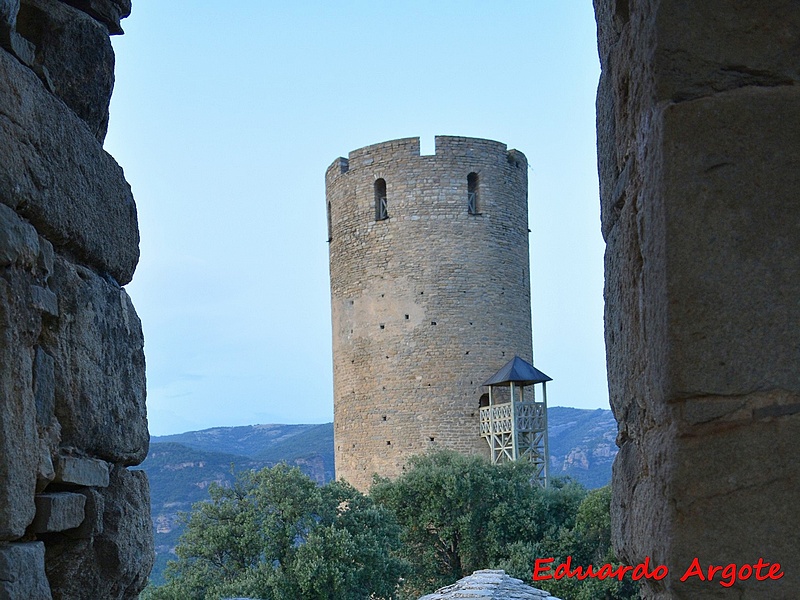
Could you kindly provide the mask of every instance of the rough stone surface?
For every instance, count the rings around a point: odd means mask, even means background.
[[[532,361],[527,205],[527,161],[521,153],[495,141],[439,135],[434,156],[420,156],[419,138],[401,139],[365,147],[335,161],[327,171],[334,366],[334,426],[336,473],[363,491],[369,487],[374,473],[391,477],[399,474],[409,456],[435,446],[488,455],[489,445],[480,437],[479,398],[485,391],[481,384],[515,355]],[[376,220],[376,180],[385,180],[388,218]],[[478,174],[478,214],[470,214],[468,207],[468,175]]]
[[[35,46],[14,30],[6,30],[4,26],[0,23],[0,45],[6,49],[26,66],[33,67],[35,60]]]
[[[0,205],[0,482],[6,482],[0,486],[0,540],[14,540],[22,536],[33,518],[35,510],[34,499],[40,460],[40,447],[37,429],[37,403],[34,391],[34,363],[40,367],[38,371],[42,378],[46,377],[47,365],[34,360],[34,347],[42,328],[42,313],[36,308],[32,293],[33,284],[43,283],[43,275],[38,271],[40,244],[35,229],[5,206]],[[43,392],[42,401],[46,403],[47,393]]]
[[[0,600],[51,600],[50,586],[45,575],[44,562],[44,545],[40,542],[0,544]]]
[[[30,305],[30,298],[24,293],[32,276],[19,268],[0,270],[0,483],[0,540],[13,540],[21,537],[35,514],[34,499],[39,461],[39,441],[37,432],[36,411],[32,377],[33,367],[33,354],[32,349],[41,328],[41,317]]]
[[[110,34],[115,35],[122,34],[123,31],[120,25],[120,21],[130,15],[131,9],[131,0],[63,0],[73,6],[84,11],[106,25]]]
[[[739,581],[730,589],[694,578],[682,583],[678,579],[696,555],[704,565],[751,564],[761,558],[788,566],[800,564],[797,528],[798,463],[800,415],[800,345],[800,278],[800,205],[796,202],[800,175],[800,5],[783,0],[767,5],[754,1],[688,3],[660,0],[636,2],[595,1],[602,72],[598,93],[598,148],[603,232],[606,239],[606,336],[610,398],[619,428],[612,508],[617,549],[622,559],[635,565],[646,557],[669,568],[671,576],[662,582],[645,581],[645,598],[792,597],[800,586],[800,572],[789,567],[780,581]]]
[[[83,522],[85,516],[84,507],[86,498],[81,494],[66,492],[40,494],[35,497],[36,515],[32,524],[31,528],[34,533],[47,533],[63,531],[77,527]]]
[[[113,56],[106,27],[119,29],[118,20],[131,9],[127,0],[75,0],[81,11],[55,0],[0,0],[0,327],[0,600],[63,598],[67,600],[135,599],[145,584],[153,559],[148,486],[143,473],[130,473],[123,467],[140,462],[148,453],[143,346],[140,322],[122,285],[129,282],[138,259],[138,234],[135,205],[121,169],[101,147],[113,77]]]
[[[109,483],[109,464],[101,460],[81,457],[67,456],[58,456],[55,465],[55,475],[54,480],[56,483],[94,487],[107,487]]]
[[[35,47],[16,31],[17,16],[20,8],[20,0],[0,0],[0,47],[4,48],[28,66],[32,66],[35,59]]]
[[[39,254],[39,242],[35,228],[18,217],[13,210],[0,203],[0,267],[15,265],[29,268],[35,265]]]
[[[94,523],[92,531],[68,532],[73,535],[55,536],[46,542],[46,567],[49,580],[61,582],[52,590],[55,600],[78,598],[102,598],[106,600],[134,600],[146,585],[154,557],[152,530],[150,518],[149,487],[144,471],[129,471],[121,467],[113,467],[109,487],[94,491],[103,501],[92,500],[93,507],[86,515]],[[85,594],[88,588],[93,595]],[[103,518],[96,517],[100,512]]]
[[[52,356],[46,353],[40,346],[35,347],[35,354],[33,370],[33,382],[37,416],[37,423],[42,426],[49,426],[54,416],[55,380],[55,362]]]
[[[57,0],[23,0],[17,20],[17,30],[36,47],[35,65],[37,70],[43,67],[47,72],[52,91],[68,105],[88,126],[93,135],[102,143],[107,130],[110,98],[114,83],[114,55],[106,27],[84,13]]]
[[[140,463],[146,457],[149,441],[146,414],[145,368],[141,324],[126,292],[112,281],[105,280],[87,269],[58,257],[51,283],[60,300],[61,315],[55,325],[46,332],[48,347],[60,358],[55,367],[55,411],[62,428],[62,445],[72,447],[104,460],[129,465]]]
[[[120,167],[102,148],[83,121],[46,89],[36,75],[2,50],[0,57],[0,146],[4,149],[4,159],[0,164],[0,202],[15,210],[61,251],[97,270],[109,274],[122,286],[130,281],[139,255],[136,211],[131,192]]]
[[[58,316],[58,304],[57,299],[54,293],[48,289],[37,285],[32,285],[30,289],[33,307],[51,316]]]
[[[0,0],[0,23],[1,23],[13,29],[16,25],[16,20],[20,5],[20,0]]]
[[[520,580],[510,577],[501,570],[479,570],[451,585],[440,589],[433,593],[423,596],[418,600],[453,600],[458,599],[489,600],[559,600],[547,592],[527,585]]]

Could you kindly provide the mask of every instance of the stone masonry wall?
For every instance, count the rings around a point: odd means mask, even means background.
[[[800,470],[800,206],[800,4],[789,0],[759,1],[595,0],[602,71],[597,98],[599,163],[603,233],[606,240],[606,338],[611,406],[619,423],[619,452],[613,470],[615,544],[623,560],[634,564],[646,558],[669,567],[670,576],[662,582],[647,582],[646,598],[791,598],[800,590],[799,484]],[[759,559],[783,564],[784,577],[777,581],[742,580],[729,589],[697,578],[678,581],[695,556],[702,565],[753,564]]]
[[[435,446],[488,455],[488,445],[480,436],[478,411],[483,382],[515,355],[532,361],[527,203],[527,163],[524,155],[497,142],[471,138],[438,136],[435,155],[420,156],[419,138],[401,139],[365,147],[335,161],[327,171],[334,364],[334,419],[336,474],[364,491],[370,486],[373,474],[397,477],[409,456]],[[381,177],[386,183],[388,219],[376,221],[375,182]],[[478,174],[478,214],[468,213],[468,174]]]
[[[127,470],[145,459],[149,441],[145,405],[145,371],[141,325],[123,286],[131,280],[139,255],[136,207],[121,168],[103,149],[115,61],[108,34],[121,32],[119,20],[131,11],[127,0],[0,0],[0,306],[0,599],[135,599],[146,583],[153,557],[148,485],[144,472]]]

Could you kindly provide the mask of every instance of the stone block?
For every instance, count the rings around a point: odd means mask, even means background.
[[[36,404],[33,393],[33,346],[41,325],[34,312],[24,302],[28,280],[18,272],[12,270],[0,276],[0,483],[0,540],[14,540],[22,536],[35,514],[34,498],[39,458],[39,444],[36,421]]]
[[[131,0],[62,0],[69,4],[81,10],[82,10],[107,26],[109,34],[116,35],[124,33],[120,25],[120,21],[130,15],[131,11]]]
[[[423,596],[418,600],[452,600],[461,599],[484,600],[558,600],[547,592],[530,586],[518,579],[510,577],[501,570],[486,570],[476,571],[452,584],[439,589],[434,593]]]
[[[800,346],[797,342],[800,306],[796,300],[800,295],[800,212],[796,196],[800,185],[800,86],[747,87],[669,106],[664,111],[663,161],[661,200],[664,205],[667,246],[666,254],[669,336],[669,398],[710,395],[729,396],[776,388],[800,392]]]
[[[44,544],[40,542],[29,542],[0,545],[0,600],[51,600],[51,593],[48,581],[45,574],[44,562],[45,552]]]
[[[66,536],[72,539],[82,539],[86,540],[91,539],[104,532],[104,519],[105,501],[103,496],[97,489],[87,488],[76,491],[86,497],[85,512],[85,517],[83,522],[79,527],[65,532]]]
[[[32,66],[35,59],[35,47],[29,42],[17,33],[16,28],[17,15],[20,7],[20,0],[0,0],[0,46],[10,52],[28,66]]]
[[[737,582],[731,590],[746,598],[792,598],[800,585],[800,574],[792,567],[800,563],[800,540],[795,525],[800,517],[800,509],[796,501],[800,467],[796,458],[800,449],[800,395],[774,391],[745,396],[694,398],[684,402],[686,411],[694,404],[705,404],[712,408],[724,401],[740,405],[731,414],[698,424],[684,424],[675,447],[672,478],[674,522],[680,525],[672,527],[670,564],[686,569],[696,556],[702,564],[752,564],[761,557],[768,562],[782,564],[784,576],[778,581],[758,581],[753,578]],[[673,581],[672,588],[678,597],[701,598],[707,593],[708,583],[694,577],[684,582]],[[769,407],[783,407],[782,411],[763,410]]]
[[[145,587],[154,559],[152,524],[150,516],[149,486],[144,471],[132,471],[116,466],[111,470],[109,487],[93,491],[102,498],[102,506],[96,503],[98,513],[102,510],[102,530],[95,522],[93,533],[87,537],[73,539],[80,528],[47,542],[46,567],[55,599],[90,598],[102,598],[106,600],[133,600]],[[87,519],[91,519],[91,509],[87,508]]]
[[[36,49],[34,45],[14,30],[6,29],[5,24],[0,24],[0,45],[14,55],[24,64],[29,67],[33,67],[35,63]]]
[[[56,460],[54,481],[58,483],[91,487],[107,487],[109,483],[109,467],[108,463],[97,459],[67,456],[58,456]]]
[[[136,465],[146,457],[149,441],[145,400],[145,364],[141,324],[128,295],[119,286],[100,277],[89,270],[57,257],[51,286],[59,296],[61,315],[55,327],[48,330],[48,348],[56,358],[55,371],[56,386],[55,411],[61,426],[62,446],[76,448],[81,452],[111,462]]]
[[[32,306],[46,314],[52,316],[58,316],[58,303],[56,295],[48,289],[37,285],[32,285],[30,289],[31,293]]]
[[[79,527],[85,518],[84,506],[87,499],[81,494],[66,492],[38,494],[35,498],[36,515],[32,524],[32,530],[36,533],[44,533],[59,532]]]
[[[20,0],[0,0],[0,24],[4,24],[12,29],[15,28],[17,15],[20,7]]]
[[[0,203],[0,266],[18,265],[27,268],[33,267],[40,252],[38,237],[35,228],[23,220],[11,209]]]
[[[797,54],[800,47],[800,7],[792,0],[773,0],[768,3],[750,0],[706,0],[698,3],[677,2],[669,4],[661,2],[651,23],[658,40],[653,58],[657,99],[677,101],[711,95],[720,91],[746,87],[770,87],[778,85],[792,85],[800,81],[800,72],[797,67]]]
[[[109,104],[114,82],[114,55],[106,27],[80,10],[56,0],[22,0],[16,29],[36,46],[36,65],[45,68],[53,92],[67,104],[87,125],[101,144],[107,131]]]
[[[0,103],[7,118],[0,120],[0,147],[6,149],[0,167],[0,203],[14,209],[52,243],[102,273],[107,273],[123,286],[130,281],[139,256],[136,209],[130,189],[119,166],[102,148],[85,123],[62,102],[46,90],[35,74],[5,52],[0,52]]]

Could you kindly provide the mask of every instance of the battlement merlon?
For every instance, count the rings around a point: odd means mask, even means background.
[[[521,167],[526,175],[527,177],[527,169],[528,165],[526,156],[521,152],[515,149],[507,151],[507,156],[509,163],[510,163],[517,167]]]
[[[367,167],[376,163],[396,161],[420,156],[420,137],[402,138],[363,147],[350,152],[347,159],[340,157],[333,162],[326,172],[326,180],[329,184],[338,177],[353,168]],[[524,154],[517,150],[507,150],[507,144],[488,139],[457,136],[443,136],[435,136],[435,156],[439,158],[481,158],[494,154],[505,157],[515,166],[527,168],[527,160]]]
[[[503,143],[488,139],[456,136],[435,136],[435,155],[442,158],[481,157],[489,156],[493,154],[504,156],[507,154],[507,145]]]
[[[328,185],[341,174],[346,173],[349,169],[349,162],[347,158],[339,157],[326,169],[326,185]]]
[[[379,143],[363,147],[350,152],[349,155],[349,160],[353,168],[368,166],[376,162],[380,162],[400,160],[420,156],[420,137],[414,137],[412,138],[403,138]]]

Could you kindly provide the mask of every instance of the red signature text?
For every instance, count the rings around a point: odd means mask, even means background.
[[[604,564],[597,567],[593,565],[572,567],[572,557],[568,556],[565,561],[554,566],[555,558],[536,558],[533,573],[533,581],[559,580],[563,578],[575,578],[579,580],[590,578],[601,580],[608,578],[616,578],[622,581],[625,575],[630,574],[631,580],[650,579],[657,581],[665,578],[668,574],[668,568],[664,565],[651,566],[649,557],[637,565],[620,565]],[[760,558],[754,563],[739,566],[734,563],[723,565],[709,565],[704,569],[698,558],[694,558],[680,579],[681,583],[693,578],[703,581],[714,581],[725,587],[731,587],[738,581],[748,580],[752,577],[759,581],[778,580],[784,576],[780,563],[769,563]]]

